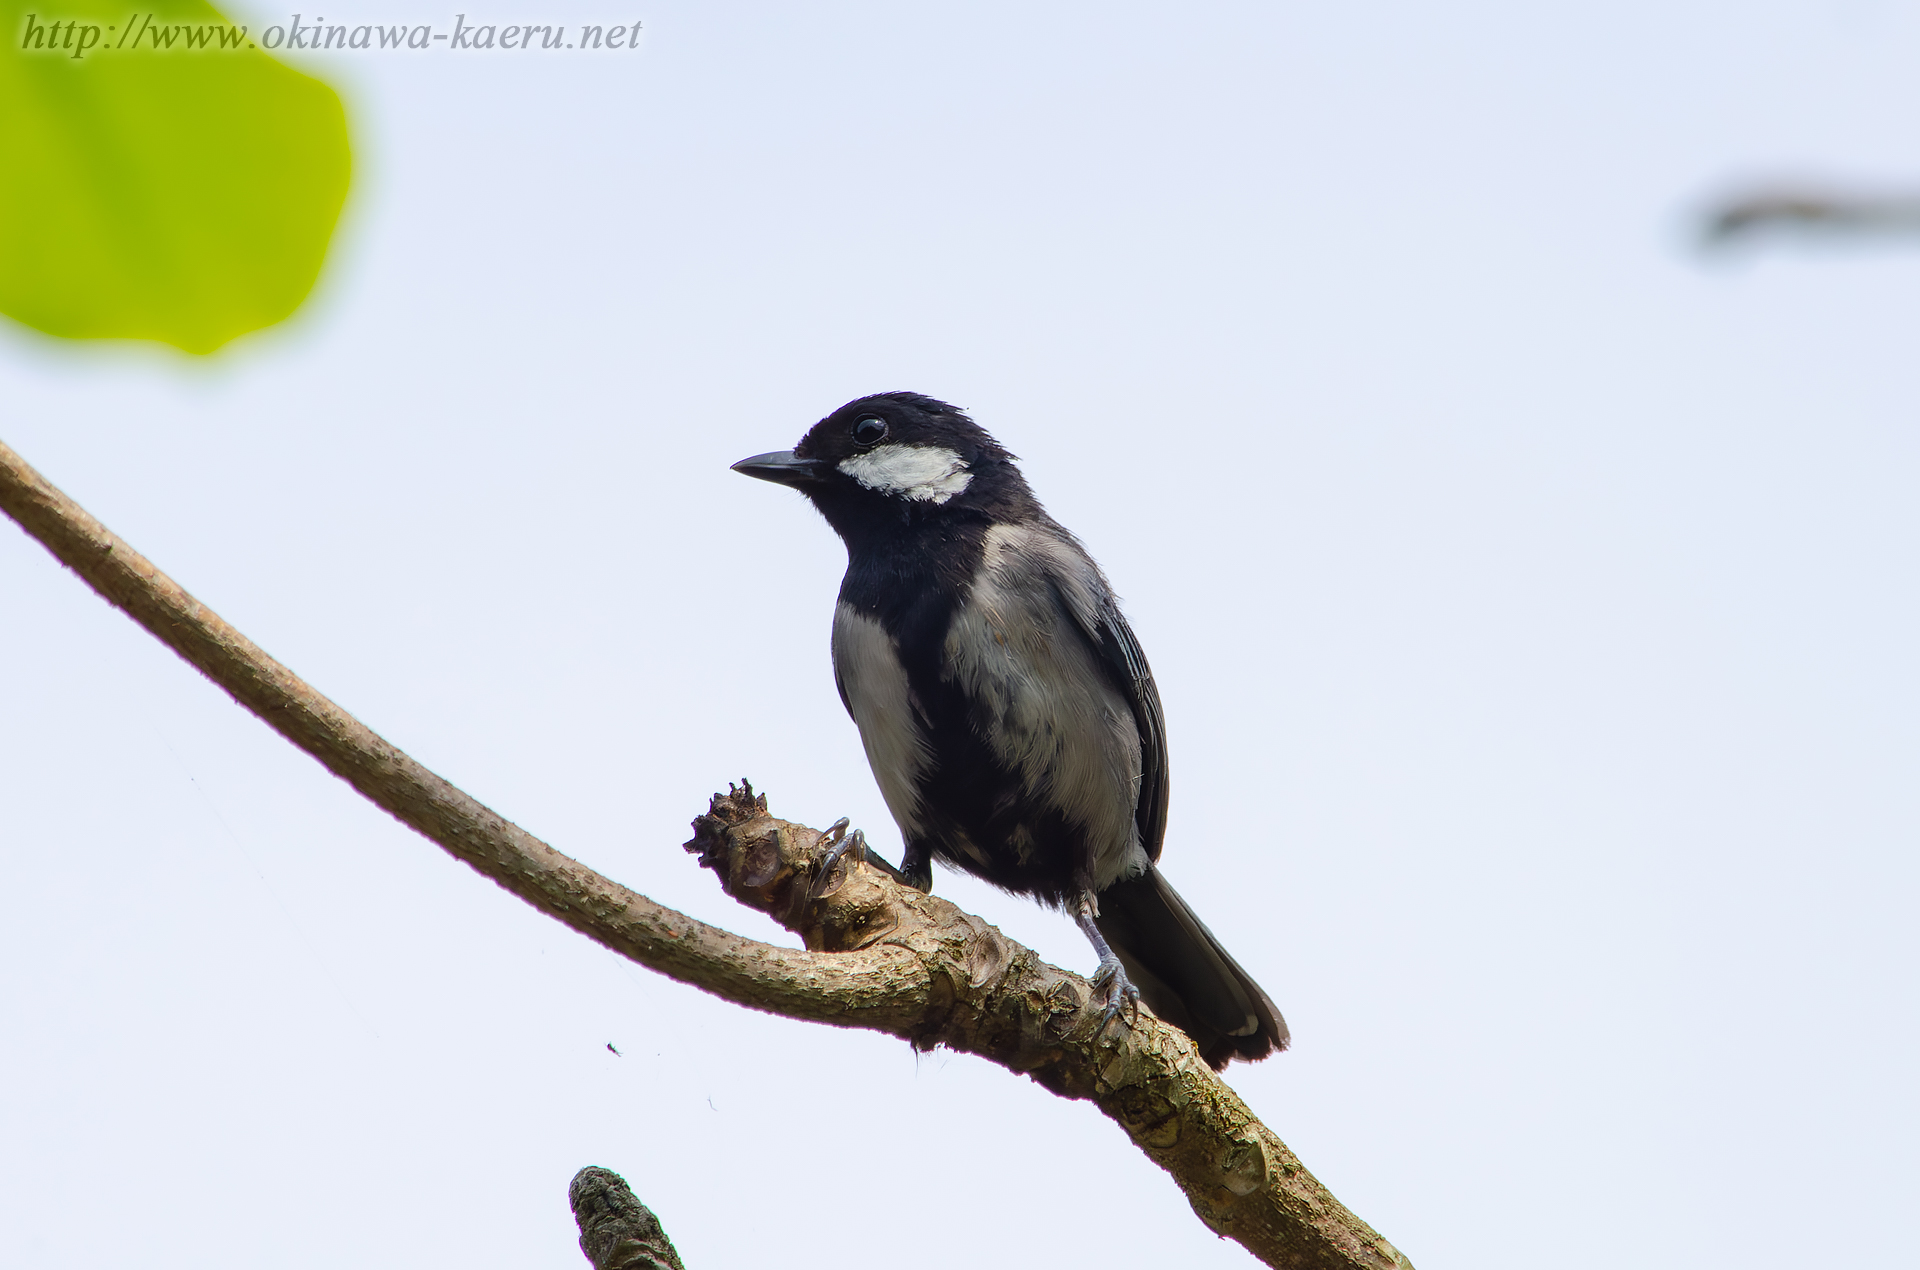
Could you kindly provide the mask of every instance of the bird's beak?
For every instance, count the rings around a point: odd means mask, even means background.
[[[824,479],[825,465],[817,460],[799,458],[792,450],[755,455],[731,465],[732,470],[760,479],[795,487],[819,482]]]

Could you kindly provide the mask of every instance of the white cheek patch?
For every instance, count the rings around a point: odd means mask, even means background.
[[[838,469],[867,488],[907,499],[942,504],[966,489],[972,479],[967,463],[955,452],[941,447],[889,444],[838,463]]]

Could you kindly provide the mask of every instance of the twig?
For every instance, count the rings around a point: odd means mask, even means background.
[[[1144,1012],[1131,1028],[1101,1028],[1086,980],[1057,968],[946,901],[904,888],[857,862],[821,887],[813,878],[826,834],[768,816],[765,799],[748,789],[715,797],[690,844],[738,900],[768,911],[804,938],[807,952],[763,944],[707,925],[612,882],[548,846],[414,761],[275,662],[0,444],[0,507],[100,593],[279,732],[381,807],[502,887],[618,953],[728,1000],[784,1016],[889,1032],[925,1049],[941,1045],[987,1057],[1067,1097],[1087,1099],[1121,1125],[1144,1153],[1171,1173],[1204,1223],[1274,1267],[1412,1270],[1407,1260],[1331,1196],[1197,1055],[1185,1034]]]
[[[1725,200],[1706,217],[1702,226],[1703,246],[1716,247],[1753,238],[1763,231],[1777,228],[1834,235],[1913,234],[1920,229],[1920,197],[1909,195],[1849,193],[1833,189],[1782,186],[1756,190]]]

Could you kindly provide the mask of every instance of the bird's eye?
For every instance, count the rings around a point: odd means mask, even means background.
[[[887,435],[888,425],[884,420],[876,417],[864,417],[856,422],[852,431],[852,437],[856,444],[863,446],[870,446],[878,443]]]

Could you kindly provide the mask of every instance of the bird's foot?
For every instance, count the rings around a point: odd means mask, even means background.
[[[1138,987],[1130,980],[1117,956],[1110,954],[1100,961],[1091,980],[1092,987],[1105,995],[1105,1003],[1099,1027],[1095,1034],[1096,1041],[1105,1034],[1109,1026],[1118,1018],[1124,1028],[1131,1029],[1138,1017],[1140,994]]]
[[[814,876],[807,892],[808,901],[819,899],[839,888],[833,884],[836,868],[850,856],[855,863],[863,861],[884,866],[891,873],[891,868],[868,851],[863,831],[856,829],[848,832],[849,820],[843,817],[828,828],[827,835],[831,841],[816,863]]]
[[[924,856],[919,857],[917,867],[911,848],[903,859],[903,867],[897,868],[868,848],[863,857],[866,863],[881,871],[901,885],[926,893],[931,892],[931,872],[930,861]]]
[[[849,856],[876,869],[902,885],[926,893],[931,892],[931,860],[929,855],[909,844],[903,857],[902,867],[897,868],[877,854],[869,847],[861,830],[847,831],[849,821],[843,817],[826,830],[828,846],[816,863],[812,881],[805,892],[805,902],[821,898],[838,888],[834,881],[836,867]]]
[[[1089,887],[1081,891],[1073,910],[1074,919],[1090,942],[1099,960],[1090,982],[1096,993],[1104,993],[1105,1005],[1100,1024],[1095,1034],[1096,1042],[1117,1017],[1129,1031],[1138,1016],[1140,992],[1127,975],[1122,963],[1097,926],[1096,919],[1099,909],[1097,895]]]

